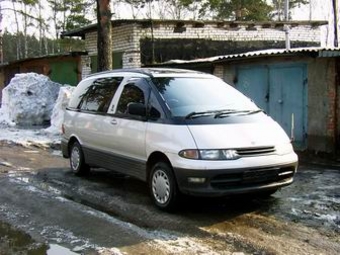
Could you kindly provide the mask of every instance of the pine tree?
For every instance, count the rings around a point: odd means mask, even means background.
[[[111,19],[110,0],[96,0],[97,4],[97,9],[98,31],[97,41],[98,63],[98,70],[96,71],[101,71],[108,70],[112,69],[112,49],[111,44],[112,46],[111,37]]]

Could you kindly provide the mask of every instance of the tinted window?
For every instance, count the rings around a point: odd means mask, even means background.
[[[84,95],[80,104],[80,108],[81,110],[97,112],[107,112],[111,101],[119,85],[123,78],[119,77],[112,77],[108,78],[103,78],[95,80],[92,85],[88,87]]]
[[[82,99],[88,87],[92,84],[93,80],[83,80],[83,81],[79,83],[72,93],[72,97],[71,97],[69,102],[68,107],[71,108],[77,109],[79,107],[81,99]]]
[[[202,77],[196,78],[176,77],[162,77],[160,78],[153,78],[153,82],[164,99],[167,106],[170,110],[173,116],[185,116],[190,113],[195,112],[222,110],[228,109],[233,110],[254,110],[259,109],[251,100],[235,89],[218,78],[208,78]]]
[[[133,84],[126,84],[124,88],[119,101],[117,108],[117,113],[124,114],[128,113],[127,112],[127,107],[129,103],[141,103],[145,105],[145,96],[143,90]]]

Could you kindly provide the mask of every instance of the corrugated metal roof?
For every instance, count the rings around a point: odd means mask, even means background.
[[[253,51],[243,53],[217,56],[207,58],[203,58],[191,60],[171,60],[166,62],[162,64],[183,64],[206,63],[219,62],[221,61],[233,59],[251,58],[265,56],[293,55],[304,54],[310,55],[316,57],[340,57],[340,48],[334,48],[312,47],[306,48],[293,48],[288,50],[286,49],[272,49]]]
[[[88,53],[84,51],[75,51],[73,52],[49,55],[40,56],[36,57],[32,57],[23,59],[16,60],[2,63],[0,63],[0,67],[7,66],[13,64],[17,64],[33,60],[46,59],[50,59],[64,57],[75,57],[84,55],[88,55]]]

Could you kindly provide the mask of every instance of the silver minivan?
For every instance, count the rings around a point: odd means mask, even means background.
[[[297,170],[298,158],[294,151],[290,140],[282,128],[244,95],[215,76],[189,70],[151,68],[124,69],[94,74],[81,81],[74,91],[64,116],[62,144],[63,157],[70,158],[70,165],[73,172],[79,175],[88,173],[91,167],[99,167],[113,170],[146,181],[149,185],[152,199],[159,208],[169,210],[174,208],[180,194],[215,197],[235,194],[250,193],[262,195],[270,195],[282,187],[291,184]]]

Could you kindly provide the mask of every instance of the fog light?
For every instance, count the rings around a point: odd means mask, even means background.
[[[204,183],[206,180],[206,178],[191,177],[189,177],[188,180],[189,183]]]

